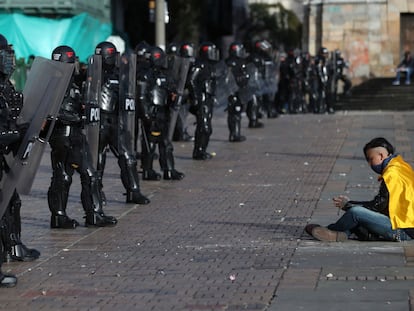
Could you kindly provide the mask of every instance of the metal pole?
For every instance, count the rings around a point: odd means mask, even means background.
[[[158,46],[164,50],[165,50],[166,44],[165,39],[166,41],[165,30],[165,0],[156,0],[155,17],[155,28],[156,36],[155,40],[156,46]]]

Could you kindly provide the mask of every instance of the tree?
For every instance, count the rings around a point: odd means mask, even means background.
[[[291,11],[284,8],[282,4],[278,3],[279,4],[250,4],[250,24],[245,36],[245,42],[253,42],[258,39],[265,39],[272,43],[272,45],[283,49],[300,48],[301,42],[302,24],[296,15]]]

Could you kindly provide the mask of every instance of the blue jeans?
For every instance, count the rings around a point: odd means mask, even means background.
[[[401,71],[404,71],[406,75],[406,82],[409,83],[410,81],[411,76],[413,73],[413,68],[408,67],[400,70],[397,69],[396,81],[398,81],[399,83],[401,76]]]
[[[349,236],[359,227],[365,228],[369,232],[380,236],[386,240],[394,241],[399,240],[412,240],[403,230],[393,230],[391,224],[389,217],[361,206],[353,206],[345,212],[341,218],[335,223],[328,226],[328,229],[332,230],[345,232]]]

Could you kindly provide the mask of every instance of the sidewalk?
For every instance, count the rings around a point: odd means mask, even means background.
[[[264,119],[265,127],[261,129],[247,129],[247,119],[243,120],[243,132],[248,139],[241,143],[229,143],[225,115],[217,110],[209,151],[217,154],[211,161],[195,161],[191,159],[192,143],[175,143],[176,167],[187,175],[182,181],[141,182],[142,192],[150,197],[151,204],[143,206],[126,204],[117,164],[113,156],[108,157],[104,183],[108,205],[105,213],[118,217],[118,226],[111,228],[86,228],[81,226],[74,230],[50,230],[47,192],[51,175],[48,149],[43,158],[31,195],[22,197],[23,242],[42,251],[42,257],[36,262],[3,264],[3,270],[18,274],[18,287],[1,290],[1,309],[14,310],[187,310],[266,310],[270,311],[315,310],[394,310],[414,310],[414,242],[365,242],[323,243],[312,239],[303,230],[307,222],[327,224],[339,218],[331,202],[331,197],[342,192],[355,199],[371,199],[378,190],[377,178],[364,161],[362,146],[373,137],[383,136],[390,140],[409,163],[414,164],[414,112],[338,112],[333,115],[284,115],[276,119]],[[67,213],[83,224],[79,178],[75,174]]]

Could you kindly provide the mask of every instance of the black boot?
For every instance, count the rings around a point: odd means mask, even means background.
[[[152,169],[147,169],[149,170],[143,170],[143,172],[142,179],[144,180],[157,181],[161,179],[161,174],[157,173],[156,171]]]
[[[248,127],[251,128],[263,128],[264,126],[264,124],[256,119],[257,120],[253,120],[249,121]]]
[[[69,218],[67,215],[52,215],[51,218],[51,228],[70,229],[74,229],[80,224],[74,219]]]
[[[115,226],[117,223],[117,219],[114,217],[105,215],[103,211],[99,212],[95,211],[92,213],[90,213],[85,216],[85,225],[86,227],[91,226],[103,227],[110,226]]]
[[[3,274],[0,271],[0,287],[5,288],[10,288],[16,286],[17,282],[17,278],[13,275]]]
[[[212,155],[206,151],[209,141],[209,139],[210,135],[200,132],[196,132],[195,139],[193,154],[192,158],[195,160],[207,160],[212,158]]]
[[[246,140],[246,136],[241,135],[241,116],[240,114],[237,114],[233,115],[229,115],[228,120],[228,125],[230,133],[229,137],[229,141],[232,142],[241,142]]]
[[[195,160],[208,160],[212,158],[212,155],[209,153],[203,150],[194,150],[192,158]]]
[[[11,247],[11,250],[6,252],[6,255],[5,262],[12,262],[19,261],[28,262],[33,261],[39,258],[41,253],[37,250],[35,249],[31,249],[27,248],[20,240],[19,244],[17,244]]]
[[[165,170],[163,176],[164,180],[181,180],[185,177],[184,173],[182,173],[174,169],[170,170]]]
[[[143,205],[149,204],[150,202],[150,200],[139,192],[132,192],[128,191],[127,194],[126,204],[127,203],[133,203]]]

